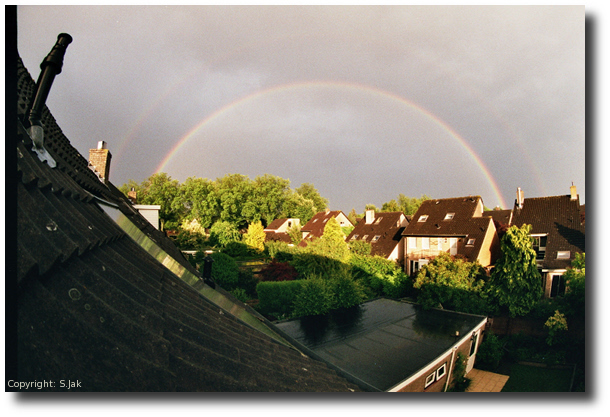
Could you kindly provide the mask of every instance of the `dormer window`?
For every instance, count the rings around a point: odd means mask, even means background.
[[[541,260],[545,258],[547,242],[547,235],[534,235],[533,237],[532,235],[533,243],[533,248],[536,252],[536,258],[537,260]]]
[[[452,220],[454,218],[455,214],[456,213],[447,213],[444,219],[445,220]]]
[[[428,217],[428,215],[421,215],[418,220],[418,222],[423,222],[427,221]]]

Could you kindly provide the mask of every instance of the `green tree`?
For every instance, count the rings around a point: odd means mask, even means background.
[[[188,177],[185,182],[180,185],[178,196],[175,205],[178,211],[185,212],[184,217],[189,220],[196,219],[202,227],[209,228],[219,217],[218,203],[214,197],[214,183],[207,179],[192,177]]]
[[[565,280],[567,291],[563,298],[569,314],[581,317],[585,317],[585,253],[576,253],[575,258],[563,276]]]
[[[277,218],[283,218],[285,201],[290,193],[290,181],[273,175],[265,174],[265,175],[256,177],[253,183],[253,195],[252,202],[254,205],[254,215],[249,216],[249,221],[255,221],[259,219],[263,220],[267,225]]]
[[[549,319],[545,322],[545,326],[548,330],[548,335],[546,339],[547,344],[551,346],[562,342],[568,327],[567,321],[565,315],[556,310],[554,315],[548,318]]]
[[[332,216],[326,223],[322,237],[309,243],[307,247],[309,251],[321,256],[325,256],[344,263],[349,258],[350,252],[347,244],[345,241],[345,236],[338,221]]]
[[[297,245],[301,242],[302,238],[301,226],[298,224],[294,223],[288,228],[287,232],[291,240],[291,243],[296,246]]]
[[[255,249],[256,251],[261,252],[264,250],[264,244],[266,237],[263,226],[260,221],[249,224],[247,232],[243,236],[243,242],[250,247]]]
[[[301,186],[295,189],[295,192],[299,194],[303,197],[312,201],[315,209],[315,213],[319,212],[327,208],[329,203],[328,199],[322,197],[318,191],[313,184],[309,183],[303,183]]]
[[[531,225],[523,225],[522,227],[512,226],[505,233],[501,241],[501,254],[491,274],[490,293],[497,301],[499,305],[507,307],[511,317],[527,314],[535,305],[542,296],[541,276],[536,266],[536,253],[533,247],[530,235]]]
[[[160,210],[159,215],[161,223],[161,230],[167,229],[174,229],[178,227],[181,221],[180,214],[176,210],[176,201],[179,191],[179,182],[172,179],[167,173],[155,173],[142,183],[141,188],[141,192],[138,196],[138,200],[140,204],[153,205],[160,205]]]
[[[210,232],[209,241],[211,245],[223,248],[227,246],[230,242],[237,242],[241,241],[241,236],[234,224],[226,221],[218,221],[211,227]]]
[[[453,257],[447,253],[441,253],[419,270],[413,284],[414,288],[418,290],[417,301],[425,308],[440,307],[468,313],[486,314],[487,305],[484,291],[485,285],[485,273],[479,262],[468,262],[463,259]]]
[[[400,193],[397,200],[391,200],[383,204],[381,211],[384,212],[393,212],[400,211],[407,215],[413,215],[418,209],[421,204],[425,201],[430,199],[430,197],[424,194],[419,198],[408,197]]]
[[[217,197],[217,203],[220,209],[220,220],[234,224],[238,229],[246,227],[249,221],[260,220],[260,215],[257,216],[256,205],[253,201],[253,187],[252,183],[247,176],[239,174],[229,174],[216,180],[216,188],[214,197]]]
[[[302,224],[307,223],[317,212],[313,201],[296,192],[289,192],[286,196],[283,207],[282,217],[291,218],[296,218],[300,219]]]

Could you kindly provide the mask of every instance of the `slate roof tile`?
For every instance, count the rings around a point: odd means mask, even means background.
[[[80,380],[83,386],[74,390],[92,391],[343,391],[360,389],[322,362],[305,357],[300,351],[282,344],[223,310],[165,267],[112,220],[103,205],[109,204],[122,213],[164,254],[168,254],[194,276],[198,274],[173,243],[146,221],[111,183],[103,184],[87,166],[87,162],[70,144],[45,107],[43,114],[47,150],[56,159],[57,167],[53,169],[41,162],[28,144],[29,138],[19,121],[16,138],[17,166],[17,241],[18,375],[19,380]],[[34,84],[19,59],[19,98],[17,105],[20,117],[24,116]],[[43,390],[62,390],[57,385]]]

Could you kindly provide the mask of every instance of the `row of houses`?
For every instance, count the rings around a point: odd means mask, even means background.
[[[532,226],[531,234],[537,255],[536,261],[542,277],[545,297],[554,297],[566,290],[562,277],[577,253],[585,253],[585,206],[580,204],[576,186],[571,185],[570,194],[547,197],[525,198],[523,190],[519,188],[513,209],[484,210],[483,199],[479,196],[425,200],[413,216],[407,216],[400,212],[377,212],[367,209],[363,218],[353,225],[343,212],[326,210],[317,214],[301,228],[303,238],[302,245],[314,238],[322,236],[327,221],[333,217],[343,226],[354,226],[346,238],[347,242],[363,241],[371,244],[371,254],[399,262],[407,274],[413,274],[443,251],[472,261],[477,261],[485,268],[491,268],[500,255],[500,238],[503,231],[513,225],[520,227],[526,223]],[[292,225],[299,225],[299,219],[278,219],[270,224],[265,230],[268,240],[290,241],[287,231]]]

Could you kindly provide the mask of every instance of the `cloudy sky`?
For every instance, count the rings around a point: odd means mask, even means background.
[[[103,139],[113,155],[110,179],[117,187],[131,179],[140,182],[159,170],[182,182],[190,176],[214,179],[230,173],[241,173],[252,178],[266,173],[290,179],[293,189],[306,182],[313,183],[334,209],[363,211],[366,203],[380,205],[401,193],[415,198],[425,194],[437,199],[481,194],[487,207],[511,208],[517,187],[522,187],[527,197],[568,194],[572,181],[585,201],[585,6],[468,6],[306,7],[284,6],[124,6],[19,6],[18,11],[18,48],[24,63],[36,80],[40,64],[62,31],[75,38],[67,52],[62,73],[56,78],[47,104],[73,144],[84,156]]]

